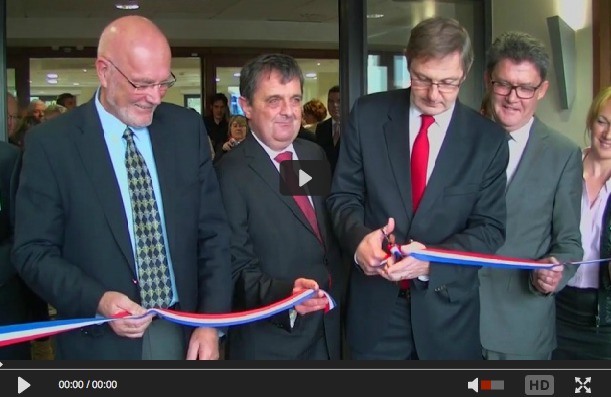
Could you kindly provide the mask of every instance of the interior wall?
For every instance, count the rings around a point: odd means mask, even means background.
[[[568,109],[561,109],[555,68],[551,65],[548,75],[550,86],[545,98],[540,101],[536,115],[548,125],[569,137],[582,147],[586,144],[584,137],[585,118],[593,96],[592,87],[593,72],[592,67],[593,51],[591,6],[590,1],[578,0],[514,0],[510,2],[505,0],[492,0],[492,24],[493,38],[508,30],[516,30],[528,33],[540,39],[546,46],[551,57],[551,48],[546,17],[558,15],[568,23],[578,23],[572,27],[576,30],[576,54],[575,65],[576,93],[574,102],[572,107]],[[583,16],[582,21],[576,22],[574,16]]]

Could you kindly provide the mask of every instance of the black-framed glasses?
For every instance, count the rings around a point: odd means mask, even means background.
[[[500,81],[496,81],[492,80],[491,82],[494,93],[502,96],[506,96],[510,95],[511,91],[515,89],[516,96],[521,99],[531,99],[535,95],[536,91],[540,88],[544,81],[541,81],[537,86],[521,85],[512,85],[506,82]]]
[[[423,79],[415,77],[411,77],[411,87],[418,89],[429,89],[433,86],[437,86],[437,89],[442,93],[452,93],[456,91],[460,86],[461,82],[448,82],[444,81],[440,82],[434,82],[429,79]]]
[[[171,79],[158,83],[148,83],[144,84],[136,83],[132,82],[130,78],[121,71],[113,62],[108,59],[106,59],[126,80],[134,89],[135,91],[140,92],[145,91],[149,89],[158,87],[160,90],[165,91],[170,88],[176,83],[176,79],[175,75],[171,72]]]

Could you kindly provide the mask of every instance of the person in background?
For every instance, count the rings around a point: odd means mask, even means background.
[[[563,290],[556,295],[556,320],[557,346],[551,358],[559,360],[611,360],[611,263],[606,261],[601,263],[582,264]],[[611,86],[607,86],[600,91],[592,101],[586,119],[586,132],[591,146],[583,150],[583,186],[581,198],[581,243],[584,250],[584,261],[611,257]]]
[[[233,115],[229,120],[229,139],[225,142],[216,150],[215,163],[216,163],[221,159],[223,155],[229,152],[238,145],[246,138],[248,131],[248,125],[246,117],[239,115]]]
[[[213,147],[216,148],[228,140],[228,120],[229,116],[228,103],[228,99],[224,93],[215,93],[210,100],[210,114],[204,117],[204,122],[209,136],[212,142]]]
[[[57,104],[54,104],[50,105],[45,109],[44,114],[43,121],[47,121],[60,115],[68,111],[69,110],[65,107],[61,105]]]
[[[70,93],[61,93],[56,99],[56,104],[62,106],[67,110],[71,110],[76,107],[76,96]]]
[[[12,256],[15,267],[25,281],[57,310],[57,319],[105,317],[110,318],[125,312],[137,317],[119,320],[56,335],[57,358],[73,360],[132,360],[219,359],[219,332],[213,327],[188,327],[147,314],[149,308],[166,308],[196,313],[225,313],[231,310],[232,287],[229,248],[230,234],[202,120],[198,113],[161,101],[177,80],[171,70],[172,54],[166,37],[152,21],[140,16],[125,16],[112,21],[101,34],[95,63],[99,86],[91,100],[67,113],[33,128],[27,135],[16,202],[15,235]]]
[[[220,161],[216,167],[232,234],[231,252],[234,281],[234,310],[248,310],[264,306],[308,289],[314,290],[314,295],[293,309],[279,313],[259,322],[232,327],[228,331],[227,358],[240,360],[279,359],[304,360],[337,360],[340,355],[340,307],[324,313],[328,300],[320,290],[324,289],[339,303],[343,289],[340,253],[331,225],[323,196],[310,195],[290,185],[290,172],[279,172],[281,162],[293,160],[317,160],[326,166],[323,151],[317,144],[296,138],[301,124],[302,97],[304,78],[296,59],[283,54],[264,54],[246,63],[240,74],[240,104],[249,122],[251,134]],[[283,193],[280,189],[280,179],[284,177],[290,191]]]
[[[341,114],[340,87],[337,85],[330,88],[328,92],[327,103],[327,108],[331,118],[317,124],[315,131],[316,140],[319,145],[322,146],[331,165],[332,172],[334,172],[339,156],[341,137]]]
[[[46,105],[44,101],[37,99],[33,99],[29,104],[26,111],[26,116],[30,116],[36,118],[40,122],[42,122],[44,117],[44,112],[47,106]]]
[[[467,252],[492,254],[504,241],[506,215],[505,194],[508,149],[505,133],[501,127],[458,101],[460,86],[465,81],[473,61],[473,51],[467,30],[453,19],[438,17],[424,20],[412,29],[406,53],[412,88],[367,95],[357,100],[342,131],[341,151],[327,203],[332,215],[336,233],[344,250],[353,258],[354,268],[351,273],[347,301],[346,331],[351,358],[364,360],[457,359],[482,360],[479,332],[479,301],[477,267],[451,265],[419,260],[409,255],[411,250],[428,246]],[[406,257],[400,260],[391,258],[384,264],[388,254],[383,248],[389,243],[385,236],[393,237]]]

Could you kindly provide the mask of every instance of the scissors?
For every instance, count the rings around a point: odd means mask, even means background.
[[[384,227],[380,229],[384,236],[386,244],[386,248],[388,252],[388,256],[380,262],[380,266],[384,266],[387,262],[389,257],[394,256],[395,261],[399,261],[406,256],[402,253],[399,245],[395,243],[394,235],[390,234],[390,235],[386,232],[386,228]]]

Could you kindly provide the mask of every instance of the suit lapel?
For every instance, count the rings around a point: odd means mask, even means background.
[[[176,214],[180,211],[176,211],[178,204],[176,181],[176,159],[179,154],[176,146],[176,142],[172,137],[171,129],[158,115],[158,113],[154,113],[153,122],[148,128],[150,136],[161,193],[163,201],[165,228],[168,238],[169,252],[173,252],[172,248],[176,246],[176,241],[178,232],[176,225]]]
[[[536,163],[545,147],[545,141],[550,133],[546,130],[536,117],[533,122],[527,143],[514,175],[507,187],[506,194],[510,195],[517,190],[519,193],[519,189],[532,174],[533,170],[537,169]]]
[[[409,90],[406,90],[406,95],[389,110],[388,120],[383,126],[383,132],[393,176],[399,191],[408,222],[412,219],[411,174],[409,138]]]
[[[454,176],[460,167],[459,164],[464,161],[471,161],[465,157],[465,146],[469,140],[464,136],[463,131],[467,131],[469,127],[466,123],[463,116],[464,112],[460,103],[456,102],[455,107],[431,175],[427,184],[415,218],[419,215],[426,217],[428,210],[434,206],[437,199],[443,193],[448,181],[457,180]]]
[[[274,192],[281,202],[289,208],[297,219],[313,234],[314,234],[305,216],[295,201],[291,196],[281,195],[279,187],[280,176],[278,171],[266,152],[259,144],[254,137],[249,135],[243,143],[245,154],[249,162],[249,166],[255,173],[259,175],[266,185]]]
[[[84,120],[80,127],[81,131],[75,138],[76,145],[86,172],[90,179],[113,235],[132,272],[135,277],[135,261],[127,226],[124,207],[116,177],[104,138],[104,134],[95,105],[95,100],[91,100],[84,108]]]

